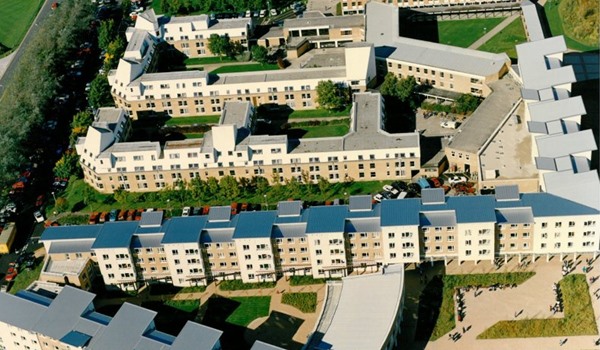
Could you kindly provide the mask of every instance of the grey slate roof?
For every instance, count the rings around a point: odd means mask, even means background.
[[[153,328],[153,320],[157,313],[129,303],[124,303],[116,314],[112,319],[102,334],[92,340],[90,344],[90,349],[98,350],[113,349],[134,349],[139,340],[141,334],[144,334],[149,328]]]
[[[161,211],[153,211],[151,212],[143,212],[139,224],[142,227],[156,227],[161,226],[163,217],[163,212]]]
[[[426,212],[421,212],[420,217],[420,226],[435,227],[452,227],[456,226],[456,216],[454,211],[438,211],[434,212],[428,211]]]
[[[530,224],[534,223],[533,213],[530,207],[525,207],[521,208],[500,208],[496,210],[496,218],[498,223],[501,224],[505,223],[508,224],[523,224],[525,223]]]
[[[263,341],[256,340],[258,341],[255,341],[251,349],[249,350],[284,350],[283,348],[262,342]]]
[[[187,322],[180,332],[177,338],[173,343],[170,350],[187,350],[191,349],[210,350],[216,347],[214,346],[219,343],[219,339],[223,332],[219,330],[195,323],[191,322]]]
[[[320,27],[329,28],[340,28],[363,27],[365,26],[365,15],[355,15],[341,16],[327,17],[322,14],[319,16],[311,16],[310,17],[311,12],[307,12],[309,16],[303,16],[303,18],[297,18],[285,19],[283,25],[285,29],[296,29]]]
[[[214,206],[216,207],[211,207],[208,216],[208,220],[209,222],[216,221],[229,221],[231,217],[231,207],[227,206]]]
[[[94,239],[87,239],[83,240],[73,239],[62,241],[53,241],[50,246],[47,253],[50,254],[55,254],[74,253],[90,251],[92,246],[94,242]]]
[[[349,210],[351,211],[364,210],[371,210],[372,208],[372,197],[369,195],[358,195],[354,196],[349,197]]]
[[[297,216],[301,215],[302,209],[302,201],[282,201],[277,204],[277,215],[280,216]]]
[[[597,147],[592,130],[589,129],[578,132],[565,134],[560,134],[545,136],[539,136],[535,138],[536,144],[537,142],[538,153],[540,157],[558,158],[582,152],[593,151],[597,149]]]
[[[546,191],[551,194],[562,197],[566,201],[572,201],[576,203],[580,203],[578,207],[564,203],[565,208],[571,209],[567,213],[571,212],[574,215],[583,215],[591,212],[600,210],[600,196],[597,195],[600,193],[600,183],[597,171],[591,171],[576,173],[572,171],[563,171],[559,172],[551,172],[544,174],[544,182],[546,186]],[[540,210],[536,208],[538,213]]]
[[[586,110],[581,96],[574,96],[566,99],[554,100],[531,103],[527,105],[532,122],[546,122],[558,120],[569,117],[580,116],[586,114]]]
[[[238,224],[234,230],[233,239],[260,238],[270,238],[271,236],[273,225],[277,215],[275,211],[263,211],[259,212],[243,212],[238,215]]]
[[[518,200],[519,200],[519,190],[518,185],[499,185],[501,186],[496,186],[495,193],[495,197],[497,201]]]
[[[540,22],[535,4],[528,0],[523,0],[521,4],[522,13],[526,24],[526,28],[528,35],[530,41],[534,41],[541,40],[545,38],[543,30]]]
[[[345,225],[345,232],[350,233],[375,232],[380,232],[381,228],[379,224],[379,220],[376,216],[371,218],[367,218],[353,219],[346,220]]]
[[[421,200],[422,204],[426,205],[427,204],[443,204],[445,201],[445,196],[444,189],[442,188],[431,188],[427,189],[423,189],[421,192]]]

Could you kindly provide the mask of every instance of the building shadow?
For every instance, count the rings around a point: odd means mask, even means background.
[[[432,15],[427,13],[408,8],[399,8],[399,26],[398,30],[399,36],[403,37],[439,43],[438,19],[436,15]]]
[[[272,311],[270,314],[268,319],[255,330],[248,330],[246,334],[246,339],[249,344],[252,344],[258,340],[289,350],[298,350],[302,348],[303,344],[294,341],[293,338],[294,335],[302,324],[304,320],[279,312]]]
[[[582,117],[582,121],[581,125],[582,129],[592,129],[597,146],[600,140],[600,129],[599,125],[600,115],[600,104],[598,100],[598,97],[600,93],[600,80],[598,79],[582,81],[573,84],[572,91],[573,96],[581,95],[587,112],[587,114]],[[595,169],[600,175],[599,162],[599,150],[592,151],[591,169]]]

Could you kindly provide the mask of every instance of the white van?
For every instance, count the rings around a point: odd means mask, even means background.
[[[445,121],[439,124],[443,128],[455,129],[458,127],[459,123],[454,121]]]

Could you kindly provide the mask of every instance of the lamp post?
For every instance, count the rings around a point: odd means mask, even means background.
[[[264,194],[265,204],[266,210],[268,210],[268,203],[267,194]]]
[[[172,212],[170,204],[170,199],[167,199],[167,208],[169,211],[170,216],[172,216]]]

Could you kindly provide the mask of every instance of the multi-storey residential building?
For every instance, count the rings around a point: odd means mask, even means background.
[[[212,19],[207,15],[195,15],[197,16],[172,17],[162,25],[164,40],[188,57],[196,57],[215,56],[208,47],[209,38],[213,35],[226,36],[233,42],[238,42],[247,49],[248,47],[248,41],[254,29],[254,25],[251,18],[232,19]],[[145,12],[154,11],[151,9]]]
[[[493,91],[488,85],[499,79],[508,72],[510,61],[505,53],[495,54],[402,37],[399,36],[399,17],[398,8],[390,5],[371,1],[367,6],[367,24],[366,41],[375,45],[375,52],[378,75],[383,76],[389,72],[401,77],[414,76],[418,83],[428,85],[440,89],[486,97]]]
[[[360,181],[399,178],[408,179],[419,171],[420,163],[419,135],[415,133],[389,134],[382,129],[385,121],[384,102],[380,95],[373,93],[355,94],[350,119],[350,131],[346,136],[295,140],[290,140],[284,135],[252,135],[253,108],[249,102],[228,102],[225,106],[218,125],[205,133],[204,138],[181,141],[169,141],[162,145],[158,142],[119,142],[118,131],[107,130],[102,122],[95,122],[89,129],[87,137],[78,139],[76,149],[81,158],[85,181],[101,192],[109,193],[120,187],[130,191],[153,191],[198,177],[203,179],[227,176],[244,177],[263,176],[271,182],[282,182],[293,177],[302,182],[304,172],[310,181],[317,181],[321,176],[333,182],[351,179]],[[104,120],[104,114],[119,114],[111,109],[101,109],[96,120]]]
[[[188,350],[192,348],[206,350],[217,350],[221,348],[220,341],[221,331],[188,321],[176,337],[157,330],[154,323],[155,312],[125,302],[113,317],[96,312],[93,303],[95,295],[66,285],[56,294],[47,290],[29,291],[21,291],[16,294],[0,293],[0,305],[3,311],[0,317],[0,348],[7,349],[49,350],[90,349],[122,349],[126,350],[141,349]]]
[[[506,3],[510,3],[517,2],[516,0],[377,0],[380,2],[391,4],[395,6],[409,8],[431,7],[446,6],[468,6],[486,4]]]
[[[137,288],[140,284],[160,279],[182,286],[204,284],[211,280],[240,278],[245,282],[273,280],[281,275],[306,274],[316,277],[341,277],[356,269],[377,270],[381,265],[456,260],[460,262],[493,261],[497,258],[547,256],[570,254],[598,254],[600,239],[600,214],[599,209],[581,204],[547,193],[519,193],[516,186],[497,186],[496,196],[445,197],[442,189],[423,189],[422,198],[389,200],[373,205],[369,196],[352,196],[348,205],[320,206],[304,209],[300,202],[281,202],[276,211],[248,212],[232,215],[230,207],[213,207],[207,216],[186,217],[164,220],[161,212],[144,213],[140,222],[116,222],[90,226],[49,227],[41,236],[50,260],[59,260],[66,254],[78,254],[94,261],[107,284],[127,289]],[[166,260],[165,269],[153,271],[146,266],[150,254],[157,262]]]

